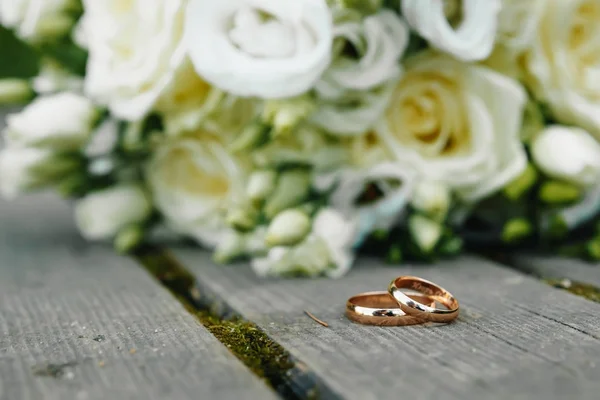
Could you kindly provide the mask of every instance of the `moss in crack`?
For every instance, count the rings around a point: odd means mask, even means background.
[[[249,367],[255,374],[272,382],[276,386],[282,383],[278,377],[294,366],[287,352],[278,344],[269,339],[255,324],[235,318],[231,320],[222,320],[205,311],[195,313],[207,329]]]
[[[180,264],[170,252],[161,249],[151,248],[145,248],[139,250],[135,256],[142,266],[168,289],[192,315],[196,316],[199,321],[221,342],[256,375],[262,378],[276,390],[286,393],[288,398],[296,397],[284,388],[288,383],[287,375],[295,367],[288,352],[281,346],[272,340],[254,324],[240,318],[224,319],[210,311],[210,305],[202,305],[202,297],[197,288],[195,277]],[[316,391],[311,391],[302,397],[316,398]]]
[[[592,301],[600,303],[600,288],[593,285],[578,282],[574,282],[568,279],[543,279],[544,282],[554,287],[566,290],[571,293],[585,298]]]

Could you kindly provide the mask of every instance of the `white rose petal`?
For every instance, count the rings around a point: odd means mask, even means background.
[[[116,235],[120,230],[131,224],[143,222],[152,212],[152,204],[146,192],[138,186],[117,186],[112,188],[92,193],[77,201],[75,205],[75,217],[77,225],[83,236],[89,240],[98,240],[109,239]]]
[[[330,253],[330,259],[333,264],[334,268],[326,269],[325,274],[331,278],[339,278],[346,274],[350,269],[355,259],[355,255],[354,246],[356,241],[357,229],[356,220],[349,219],[333,208],[325,208],[317,213],[313,222],[313,227],[312,234],[316,237],[324,241]]]
[[[597,37],[600,33],[600,3],[596,0],[546,0],[540,9],[541,15],[537,24],[533,42],[525,54],[526,81],[535,93],[536,97],[549,105],[554,116],[560,123],[573,124],[582,127],[600,140],[600,83],[599,75],[600,65],[600,41]]]
[[[244,199],[246,176],[249,171],[249,165],[241,158],[229,154],[222,143],[217,139],[203,132],[199,132],[195,135],[176,138],[160,145],[146,169],[146,174],[157,207],[173,230],[193,237],[206,246],[213,247],[217,245],[229,229],[225,222],[225,214]]]
[[[293,97],[311,89],[330,63],[332,43],[332,18],[325,0],[302,0],[290,1],[268,0],[223,0],[217,1],[191,0],[187,10],[185,35],[190,57],[199,75],[215,86],[236,95],[248,97],[273,98]]]
[[[512,50],[522,50],[529,47],[535,36],[537,28],[545,6],[546,0],[502,0],[502,5],[499,17],[497,42]]]
[[[565,180],[572,183],[584,186],[591,186],[600,184],[600,143],[586,131],[580,128],[561,126],[549,126],[533,140],[531,149],[534,162],[543,172],[553,178]]]
[[[0,0],[0,23],[6,27],[14,29],[18,35],[25,40],[32,41],[44,40],[50,37],[54,37],[62,35],[68,32],[75,22],[70,12],[77,9],[77,2],[74,0]]]
[[[379,138],[394,154],[397,160],[411,165],[425,178],[439,181],[455,191],[466,201],[476,201],[493,193],[517,177],[526,167],[527,157],[519,137],[526,100],[525,92],[518,82],[483,67],[462,63],[445,56],[432,53],[425,53],[411,61],[404,77],[398,85],[385,116],[376,128]]]
[[[359,91],[342,93],[339,98],[329,100],[324,98],[320,100],[317,111],[311,115],[310,121],[317,126],[335,136],[342,137],[350,137],[362,135],[372,128],[383,113],[392,95],[395,81],[394,81],[374,90],[361,92]]]
[[[389,80],[398,77],[401,71],[400,61],[407,47],[409,39],[409,29],[403,20],[390,10],[382,10],[376,14],[366,17],[362,23],[347,22],[335,27],[334,32],[334,37],[343,37],[356,48],[365,47],[364,53],[355,59],[344,55],[334,61],[325,73],[317,88],[327,85],[336,87],[342,90],[368,90],[380,85]]]
[[[17,114],[9,115],[7,119],[7,126],[5,132],[7,143],[12,146],[44,146],[56,149],[65,149],[70,150],[79,148],[87,141],[92,131],[93,126],[98,118],[99,112],[89,100],[82,96],[67,92],[63,92],[55,95],[39,97]]]
[[[498,23],[498,16],[501,6],[501,0],[462,0],[463,20],[456,29],[451,26],[445,14],[443,0],[402,0],[402,13],[412,27],[434,47],[464,61],[473,61],[485,59],[492,51]]]
[[[203,128],[207,128],[217,132],[232,136],[239,134],[258,114],[260,103],[253,99],[238,98],[227,94],[209,84],[197,75],[190,61],[186,59],[183,65],[177,70],[171,83],[158,100],[154,109],[162,115],[166,133],[170,135],[177,135]]]
[[[365,133],[383,113],[393,89],[393,83],[401,74],[400,61],[408,45],[409,33],[407,24],[394,13],[388,10],[384,10],[368,17],[361,23],[353,21],[342,23],[335,27],[334,34],[345,39],[354,46],[361,55],[356,59],[342,55],[333,62],[315,88],[319,98],[318,110],[310,117],[313,123],[335,135],[346,136],[353,136]]]
[[[185,0],[149,0],[109,1],[84,0],[84,34],[89,52],[85,89],[87,94],[100,103],[107,106],[116,117],[131,121],[139,120],[151,111],[162,94],[169,88],[185,61],[185,48],[182,41],[183,31]]]
[[[410,202],[415,182],[415,173],[409,166],[396,162],[387,162],[379,164],[367,169],[354,169],[342,170],[326,175],[317,176],[315,186],[321,190],[329,191],[331,186],[335,187],[330,197],[329,204],[348,220],[356,220],[356,245],[360,245],[367,235],[376,230],[388,230],[399,222],[406,206]],[[358,199],[370,184],[375,185],[382,196],[368,204],[357,204]]]

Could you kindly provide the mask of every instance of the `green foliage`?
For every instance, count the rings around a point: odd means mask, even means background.
[[[55,60],[75,75],[84,76],[86,69],[88,53],[76,45],[69,39],[66,39],[58,42],[49,43],[40,45],[40,51],[46,56]]]
[[[30,78],[36,76],[39,71],[40,54],[34,49],[26,44],[15,36],[13,32],[0,25],[0,52],[2,55],[2,62],[0,62],[0,78]]]

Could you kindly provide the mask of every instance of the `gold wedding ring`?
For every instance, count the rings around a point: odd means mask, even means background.
[[[351,320],[360,324],[382,326],[403,326],[420,324],[426,321],[422,319],[408,315],[398,308],[398,304],[394,298],[387,292],[383,291],[375,291],[358,294],[352,297],[346,302],[346,316]],[[435,306],[435,300],[426,295],[412,295],[410,294],[406,296],[413,301],[431,306]]]
[[[389,294],[395,299],[402,311],[409,316],[417,318],[422,321],[439,322],[445,323],[450,322],[457,318],[459,311],[459,304],[452,294],[439,286],[429,281],[413,276],[401,276],[391,281],[388,290]],[[444,305],[447,309],[436,308],[435,305],[431,305],[417,300],[413,297],[406,294],[401,290],[406,289],[418,292]]]

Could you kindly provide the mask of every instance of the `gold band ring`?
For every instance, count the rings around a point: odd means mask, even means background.
[[[388,326],[404,326],[424,323],[425,321],[422,319],[407,315],[399,308],[397,303],[389,293],[384,291],[375,291],[358,294],[352,297],[346,302],[346,316],[351,320],[358,323],[367,325]],[[435,301],[428,296],[424,295],[407,295],[415,301],[433,306],[435,305]]]
[[[397,302],[399,306],[406,314],[426,321],[435,322],[449,322],[457,318],[459,311],[459,304],[452,294],[439,286],[429,281],[413,276],[401,276],[392,280],[389,286],[388,291]],[[416,291],[425,295],[444,305],[447,309],[436,308],[413,299],[403,292],[402,289],[406,289]]]

